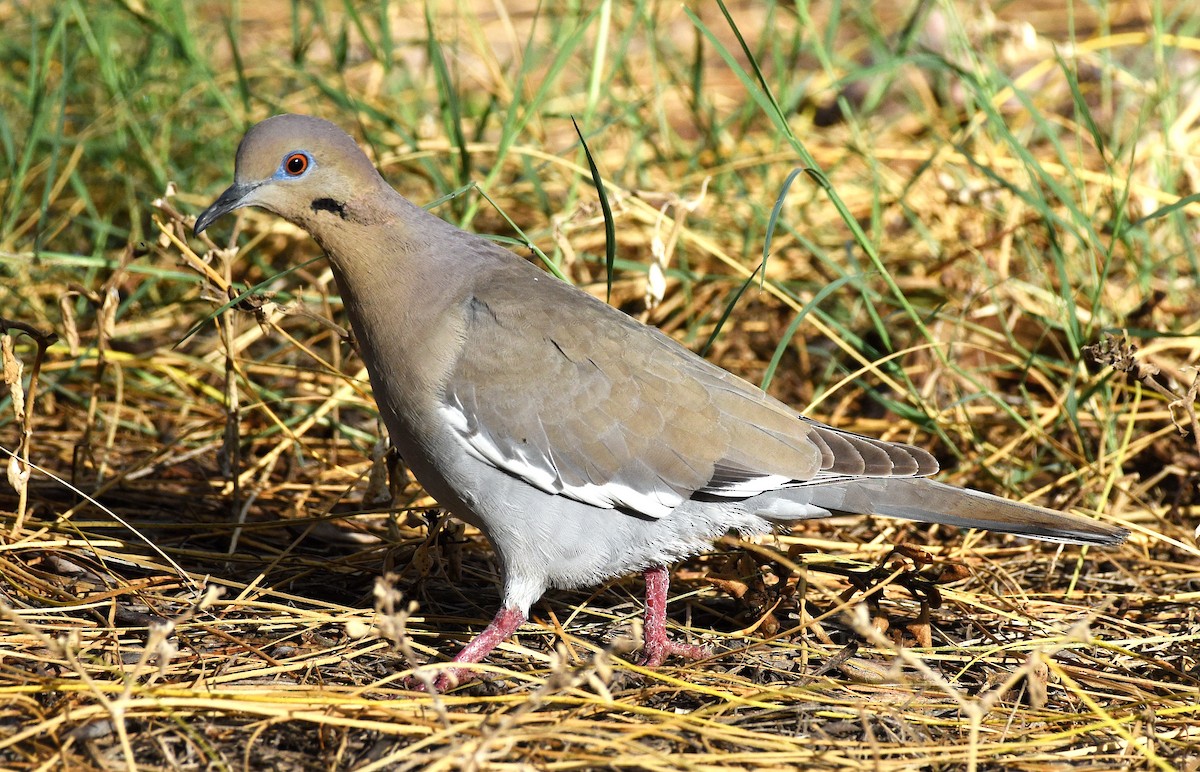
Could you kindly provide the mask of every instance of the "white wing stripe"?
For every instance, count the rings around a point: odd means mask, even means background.
[[[702,492],[714,496],[733,498],[748,498],[769,491],[776,490],[786,487],[792,487],[795,483],[792,478],[780,475],[760,475],[704,488]]]
[[[478,460],[518,477],[552,495],[560,494],[597,507],[608,509],[619,507],[629,509],[654,518],[664,517],[683,501],[683,497],[664,485],[650,492],[639,491],[616,481],[598,485],[591,483],[568,485],[563,481],[551,459],[529,453],[527,448],[518,449],[516,454],[507,453],[492,438],[475,426],[461,406],[456,403],[441,406],[439,410],[467,453]]]

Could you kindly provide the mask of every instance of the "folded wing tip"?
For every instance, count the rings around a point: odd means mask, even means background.
[[[1098,537],[1094,543],[1104,546],[1119,546],[1125,543],[1131,534],[1131,530],[1127,528],[1121,527],[1110,526],[1111,532]]]

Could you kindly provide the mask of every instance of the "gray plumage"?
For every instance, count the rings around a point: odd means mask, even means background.
[[[249,130],[238,150],[234,184],[196,220],[197,233],[223,214],[242,206],[262,206],[308,231],[328,255],[391,439],[424,488],[455,515],[480,528],[495,548],[504,570],[504,608],[523,617],[547,588],[587,586],[634,571],[652,571],[705,548],[728,530],[763,533],[774,524],[841,513],[878,514],[1074,543],[1117,544],[1127,532],[1104,523],[933,482],[938,462],[923,449],[854,435],[802,418],[794,410],[644,325],[480,237],[464,232],[405,200],[386,183],[352,139],[330,122],[290,114],[269,119]],[[517,615],[503,611],[484,635],[458,659],[474,662],[515,626]]]

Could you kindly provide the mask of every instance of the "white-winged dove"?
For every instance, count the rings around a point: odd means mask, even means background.
[[[547,589],[589,586],[639,570],[647,577],[643,664],[656,666],[668,655],[703,656],[704,649],[672,643],[664,630],[668,564],[703,550],[725,532],[764,533],[773,525],[839,513],[883,515],[1071,543],[1112,545],[1122,542],[1128,531],[1107,524],[932,481],[939,464],[926,450],[838,431],[811,420],[648,327],[482,237],[465,232],[412,204],[388,185],[352,139],[332,123],[307,116],[283,115],[260,122],[246,134],[237,151],[235,181],[196,221],[195,233],[240,206],[260,206],[307,230],[328,256],[392,443],[427,491],[459,518],[479,528],[490,541],[503,567],[503,604],[491,624],[454,658],[459,663],[478,662],[526,620],[530,607]],[[452,684],[463,674],[445,670],[436,685]]]

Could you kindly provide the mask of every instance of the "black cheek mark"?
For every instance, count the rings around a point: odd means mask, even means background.
[[[311,203],[311,207],[314,212],[323,211],[332,212],[342,219],[346,219],[345,205],[331,198],[314,199]]]

